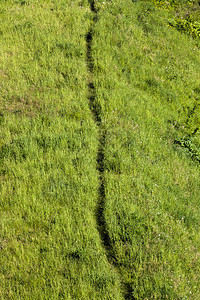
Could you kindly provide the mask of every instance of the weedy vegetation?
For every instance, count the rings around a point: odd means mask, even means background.
[[[1,0],[0,10],[0,299],[199,299],[200,295],[200,227],[199,201],[200,179],[200,53],[198,1],[132,1],[42,0]]]

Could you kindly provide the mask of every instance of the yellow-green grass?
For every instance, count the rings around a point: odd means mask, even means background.
[[[200,2],[197,0],[180,0],[176,1],[172,0],[167,1],[159,0],[151,0],[151,2],[162,10],[166,10],[169,14],[167,19],[169,26],[176,28],[178,30],[195,38],[200,38]]]
[[[182,34],[169,25],[170,12],[159,10],[147,1],[116,0],[94,1],[94,7],[97,11],[97,20],[91,13],[91,1],[82,0],[8,1],[3,0],[0,9],[0,210],[0,299],[125,299],[198,299],[200,286],[199,274],[200,256],[199,233],[199,191],[200,183],[199,86],[200,68],[199,41]],[[109,252],[104,247],[107,241],[100,240],[105,236],[101,231],[108,232],[111,242]],[[90,49],[87,44],[88,32],[92,33],[92,53],[87,53]],[[106,224],[100,229],[99,211],[105,215]],[[98,174],[98,155],[105,160],[100,163],[105,172]],[[102,209],[99,204],[101,188],[105,188],[105,197],[102,201]],[[102,124],[95,124],[95,117],[91,111],[98,115]],[[92,92],[93,110],[89,100]],[[113,258],[108,257],[111,253],[117,263],[112,264]],[[105,144],[100,140],[105,133]],[[89,89],[94,83],[94,92]]]
[[[0,143],[0,172],[0,299],[122,299],[118,276],[113,268],[109,264],[98,233],[95,218],[99,184],[96,161],[99,134],[89,107],[88,99],[88,73],[86,61],[86,35],[91,24],[91,15],[88,1],[49,1],[1,1],[0,17],[0,104],[1,120]]]
[[[102,123],[106,131],[105,158],[105,216],[116,259],[124,282],[129,287],[128,296],[137,299],[198,299],[200,284],[199,268],[200,262],[199,226],[200,222],[199,205],[200,172],[199,167],[199,147],[200,143],[199,126],[199,89],[200,71],[199,42],[168,26],[168,14],[155,8],[152,4],[141,1],[106,1],[99,6],[98,21],[95,28],[93,48],[96,100],[101,107]],[[190,143],[192,147],[185,147],[184,141]]]

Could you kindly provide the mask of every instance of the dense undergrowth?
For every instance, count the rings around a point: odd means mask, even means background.
[[[93,1],[97,16],[95,24],[90,1],[78,0],[36,0],[2,0],[0,8],[0,207],[0,299],[125,299],[196,299],[200,297],[200,279],[199,275],[200,253],[199,235],[200,141],[200,60],[198,35],[175,24],[178,19],[187,20],[186,10],[190,11],[190,23],[199,21],[198,13],[193,8],[199,3],[192,1],[167,1],[131,1],[115,0]],[[104,135],[101,164],[103,171],[104,206],[100,210],[105,219],[104,229],[109,236],[111,250],[107,251],[98,228],[97,211],[99,188],[98,152],[101,134],[101,130]],[[92,75],[93,102],[101,122],[98,128],[91,107],[89,89]],[[87,45],[88,32],[92,34],[91,45]],[[92,68],[88,70],[87,54],[91,59]],[[109,257],[112,252],[115,263]]]
[[[158,0],[151,0],[156,6],[166,10],[167,11],[171,13],[171,18],[168,19],[168,21],[169,25],[175,28],[181,32],[188,34],[195,38],[199,38],[200,36],[200,2],[196,0],[172,0],[168,1]]]

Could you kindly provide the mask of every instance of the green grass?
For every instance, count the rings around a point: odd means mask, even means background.
[[[200,122],[199,111],[200,69],[199,40],[181,32],[168,23],[175,11],[158,8],[150,1],[114,0],[94,1],[98,21],[94,22],[89,1],[83,0],[8,1],[2,0],[0,10],[0,207],[0,299],[125,299],[125,285],[131,299],[199,299],[200,279],[199,275],[200,255],[199,233],[200,141],[199,128]],[[104,212],[107,230],[111,241],[111,251],[106,252],[98,224],[99,185],[103,182],[105,186]],[[105,133],[104,162],[104,172],[100,177],[97,164],[102,132]],[[94,86],[94,108],[99,109],[101,125],[96,124],[89,100],[91,92],[88,86],[92,79]],[[92,60],[93,70],[89,70],[86,37],[91,28],[93,33],[92,42]],[[112,264],[109,255],[113,251],[117,264]]]
[[[199,38],[200,36],[200,2],[197,0],[171,0],[167,1],[159,0],[152,0],[150,1],[156,5],[156,6],[166,10],[166,11],[170,13],[169,16],[168,20],[169,26],[173,27],[175,28],[181,32],[185,33],[195,38]]]
[[[89,108],[87,80],[88,72],[86,62],[86,44],[85,37],[91,22],[89,4],[78,1],[27,1],[24,5],[18,1],[5,1],[1,3],[0,78],[1,91],[0,98],[1,122],[0,142],[1,150],[0,159],[1,163],[0,246],[0,299],[100,299],[104,298],[121,299],[118,275],[108,263],[97,229],[95,216],[98,193],[98,174],[96,168],[96,159],[98,143],[98,131]]]
[[[198,91],[200,70],[198,49],[199,43],[169,27],[166,21],[167,16],[164,12],[160,12],[151,4],[140,1],[132,2],[115,1],[111,3],[107,2],[105,9],[101,9],[99,13],[99,20],[95,29],[93,52],[96,78],[95,85],[97,96],[96,100],[101,106],[102,119],[107,132],[105,150],[105,160],[106,204],[105,215],[109,232],[119,269],[125,282],[129,284],[132,296],[136,299],[198,299],[199,295],[199,209],[199,193],[200,179],[199,164],[195,160],[196,156],[191,154],[191,149],[182,148],[176,141],[184,139],[193,140],[199,152],[199,100]],[[189,114],[195,105],[198,109]]]

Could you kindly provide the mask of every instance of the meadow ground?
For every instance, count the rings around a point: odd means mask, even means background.
[[[170,23],[172,12],[158,7],[158,1],[85,1],[72,0],[18,1],[1,1],[0,14],[0,204],[0,299],[183,299],[200,299],[199,193],[200,183],[200,136],[199,132],[200,116],[199,80],[200,74],[199,40],[183,33]]]

